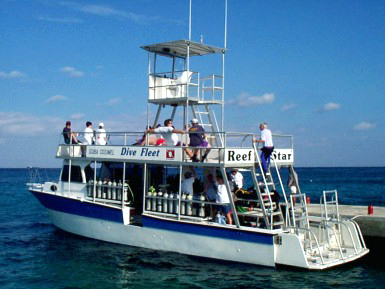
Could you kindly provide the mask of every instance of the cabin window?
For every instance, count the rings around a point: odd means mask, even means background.
[[[71,182],[78,182],[82,183],[82,177],[81,170],[80,166],[72,166],[71,169]],[[68,182],[69,180],[69,166],[67,165],[66,164],[63,168],[62,172],[61,181]]]

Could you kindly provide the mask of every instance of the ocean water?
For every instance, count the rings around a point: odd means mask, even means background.
[[[40,204],[27,190],[25,185],[29,180],[28,169],[0,169],[0,288],[332,288],[383,288],[385,281],[385,256],[379,248],[378,240],[366,240],[371,253],[356,262],[323,271],[311,271],[292,268],[272,268],[186,256],[179,254],[117,245],[81,237],[64,232],[53,226],[46,211]],[[318,202],[320,193],[325,189],[338,189],[340,204],[385,206],[385,168],[297,168],[302,191],[307,193],[314,202]],[[58,179],[59,170],[52,169],[41,175],[42,179]]]

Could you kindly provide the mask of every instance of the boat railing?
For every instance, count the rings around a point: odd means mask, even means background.
[[[73,133],[81,143],[72,143],[72,138],[70,144],[65,144],[63,140],[59,145],[56,156],[60,158],[76,158],[90,156],[92,155],[98,158],[107,158],[113,153],[112,150],[116,150],[115,157],[117,154],[124,155],[122,151],[129,151],[127,147],[138,150],[141,147],[160,148],[160,150],[168,151],[172,150],[178,157],[173,160],[178,161],[191,161],[190,157],[193,150],[199,150],[202,156],[208,148],[204,146],[190,147],[189,135],[195,133],[178,133],[179,145],[171,147],[165,145],[162,139],[155,133],[147,133],[143,132],[106,132],[106,136],[107,140],[105,145],[91,144],[93,145],[86,145],[85,137],[85,133]],[[234,132],[205,132],[207,142],[211,145],[209,155],[208,153],[207,162],[214,163],[227,163],[242,164],[242,166],[252,166],[255,162],[255,158],[252,141],[256,136],[255,134]],[[293,154],[291,136],[275,136],[278,138],[287,140],[285,146],[278,145],[276,148],[277,156],[274,163],[278,165],[285,164],[293,161],[292,157],[288,160],[280,156],[286,153],[289,157]],[[215,139],[222,139],[224,142],[216,142]],[[98,135],[95,132],[94,138]]]
[[[321,247],[316,235],[315,234],[311,229],[300,227],[287,227],[288,231],[294,233],[300,238],[301,235],[303,235],[303,239],[304,245],[303,243],[303,248],[305,252],[308,250],[310,251],[308,252],[312,252],[315,245],[315,250],[320,258],[321,262],[321,264],[325,264],[325,262],[322,253]],[[311,253],[312,256],[315,253]]]
[[[210,75],[206,77],[201,79],[201,96],[200,100],[203,101],[222,102],[223,100],[223,80],[224,80],[223,76],[215,75]]]

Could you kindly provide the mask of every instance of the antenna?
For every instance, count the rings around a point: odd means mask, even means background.
[[[190,0],[189,3],[189,39],[191,42],[191,22],[192,18],[191,20],[192,16],[192,0]]]

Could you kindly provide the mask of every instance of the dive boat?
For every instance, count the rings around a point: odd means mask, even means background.
[[[190,119],[196,119],[205,131],[206,139],[212,148],[203,162],[190,159],[192,148],[188,146],[191,133],[177,135],[180,145],[154,144],[151,131],[143,136],[143,132],[108,132],[109,138],[107,145],[91,145],[58,143],[56,158],[63,160],[59,181],[38,182],[32,178],[27,185],[28,189],[48,211],[54,225],[62,230],[83,236],[109,242],[210,258],[268,266],[284,265],[310,269],[324,269],[356,260],[369,252],[366,246],[359,227],[355,221],[342,219],[338,212],[338,191],[324,191],[321,197],[321,217],[308,216],[306,194],[301,192],[298,181],[295,182],[296,194],[287,191],[281,177],[281,169],[288,168],[294,175],[294,156],[293,137],[286,135],[273,135],[276,147],[272,155],[270,168],[264,173],[259,155],[259,147],[252,141],[260,136],[252,133],[224,132],[224,85],[226,45],[226,28],[224,48],[191,41],[191,32],[188,40],[178,40],[141,46],[148,54],[148,90],[147,125],[154,127],[165,118],[170,119],[180,127],[188,128]],[[203,188],[210,173],[222,177],[230,204],[231,224],[216,208],[221,204],[207,197]],[[235,190],[228,178],[228,172],[235,167],[254,183],[250,188]],[[190,171],[196,178],[192,192],[183,191],[183,182]],[[207,147],[194,147],[201,158]],[[279,203],[274,196],[277,192],[282,199]],[[193,60],[201,56],[194,66]],[[212,63],[220,63],[217,67]]]

